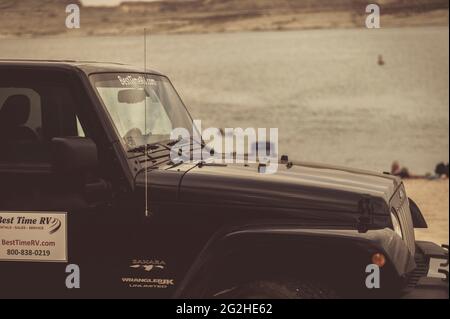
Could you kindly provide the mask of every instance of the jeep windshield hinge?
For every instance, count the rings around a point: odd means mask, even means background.
[[[357,229],[359,233],[366,233],[369,229],[370,224],[371,226],[371,219],[373,211],[372,201],[370,196],[364,196],[359,202],[359,209],[360,215],[358,218]]]

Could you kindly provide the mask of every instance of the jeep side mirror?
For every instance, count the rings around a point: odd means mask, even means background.
[[[89,138],[81,137],[64,137],[62,138],[53,138],[51,148],[52,146],[52,166],[54,171],[60,174],[69,175],[87,173],[98,166],[98,152],[96,144]]]

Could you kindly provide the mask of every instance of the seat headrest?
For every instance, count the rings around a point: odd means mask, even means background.
[[[7,98],[0,110],[0,121],[1,125],[5,125],[11,127],[19,126],[23,125],[28,121],[30,114],[31,107],[30,100],[27,96],[23,95],[13,95]]]

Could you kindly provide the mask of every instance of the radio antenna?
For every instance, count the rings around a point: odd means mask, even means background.
[[[148,189],[148,143],[147,138],[148,134],[147,129],[147,100],[148,99],[144,98],[144,129],[145,143],[144,141],[145,147],[144,145],[145,153],[145,216],[147,217],[149,216],[149,212]],[[145,93],[146,78],[147,68],[147,31],[145,27],[144,30],[144,80],[143,87]]]

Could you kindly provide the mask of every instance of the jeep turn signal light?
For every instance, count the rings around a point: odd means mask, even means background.
[[[382,267],[385,265],[386,261],[386,259],[384,255],[380,253],[375,253],[372,257],[372,263],[376,265],[381,268]]]

